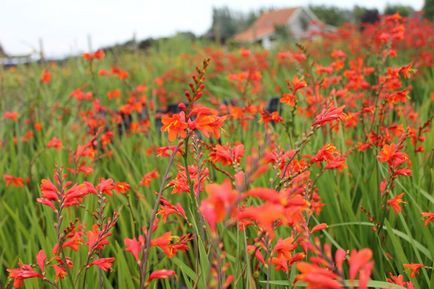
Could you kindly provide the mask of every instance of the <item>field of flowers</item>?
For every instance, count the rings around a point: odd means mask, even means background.
[[[416,19],[406,19],[394,14],[361,31],[350,25],[316,39],[295,45],[283,44],[270,52],[256,47],[230,49],[174,38],[146,51],[90,52],[61,64],[48,63],[0,70],[0,288],[149,288],[216,289],[291,288],[329,289],[348,288],[434,288],[434,148],[434,24]]]

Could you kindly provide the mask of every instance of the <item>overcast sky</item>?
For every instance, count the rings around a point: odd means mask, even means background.
[[[314,4],[327,4],[350,8],[354,5],[359,5],[371,8],[383,9],[387,3],[398,3],[412,6],[416,9],[421,9],[423,5],[423,0],[306,0],[293,0],[287,1],[277,0],[140,0],[0,0],[0,43],[6,51],[11,54],[27,53],[39,48],[38,39],[42,39],[46,55],[54,57],[88,50],[88,35],[91,36],[93,49],[133,38],[134,32],[139,40],[148,37],[165,36],[170,35],[178,31],[191,31],[197,34],[203,33],[211,26],[211,19],[212,7],[228,6],[233,9],[246,12],[265,7],[287,7]]]

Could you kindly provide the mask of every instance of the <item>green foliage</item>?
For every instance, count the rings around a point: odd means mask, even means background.
[[[219,43],[225,42],[237,33],[241,32],[249,27],[256,19],[258,14],[253,12],[245,14],[238,12],[232,10],[227,7],[223,7],[221,8],[213,8],[212,19],[212,24],[207,34],[208,37],[214,40]]]
[[[434,21],[434,0],[425,0],[424,6],[423,9],[424,17],[428,19],[429,20]]]
[[[318,5],[310,5],[309,8],[320,20],[327,24],[338,27],[346,22],[350,22],[352,19],[352,11],[348,9],[340,8],[336,6]]]
[[[385,9],[384,14],[387,15],[391,15],[397,13],[404,17],[408,17],[412,15],[414,13],[414,9],[410,6],[395,4],[388,4]]]

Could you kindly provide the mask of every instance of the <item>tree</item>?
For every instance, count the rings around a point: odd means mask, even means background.
[[[412,7],[404,5],[396,4],[391,4],[393,5],[388,4],[385,9],[384,15],[391,15],[397,13],[398,13],[402,16],[407,17],[411,16],[414,12],[414,10]]]
[[[424,17],[428,19],[429,20],[434,21],[434,0],[425,0],[425,3],[423,9]]]
[[[350,10],[346,9],[338,8],[340,7],[321,5],[312,5],[308,7],[320,20],[329,25],[336,26],[340,26],[346,22],[352,21],[351,20],[352,16],[352,12]]]
[[[252,12],[246,15],[239,12],[232,11],[227,7],[220,8],[213,8],[212,25],[208,32],[206,34],[208,37],[220,43],[223,43],[230,38],[236,34],[248,28],[257,18],[257,14]]]
[[[380,14],[378,10],[376,9],[369,9],[359,6],[355,5],[352,12],[354,19],[355,23],[360,24],[358,25],[365,24],[372,24],[378,22],[380,19]]]
[[[6,54],[1,44],[0,45],[0,57],[2,57],[6,56]]]

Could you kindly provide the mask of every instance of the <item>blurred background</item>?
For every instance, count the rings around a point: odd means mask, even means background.
[[[148,1],[130,0],[118,1],[114,0],[70,1],[48,0],[1,0],[0,35],[0,57],[4,63],[34,60],[43,57],[49,59],[60,59],[87,51],[125,45],[133,45],[139,48],[145,48],[153,41],[182,34],[191,37],[223,43],[237,39],[237,35],[248,30],[255,35],[266,25],[277,25],[273,21],[277,14],[269,16],[260,23],[255,23],[264,13],[275,11],[301,7],[310,20],[315,19],[328,28],[338,27],[346,22],[358,23],[375,21],[378,15],[394,13],[398,11],[404,16],[433,18],[434,8],[434,0],[402,0],[398,1],[376,0],[318,0],[302,1],[256,0],[252,1],[242,0],[192,0],[188,1],[170,0]],[[253,35],[249,38],[244,35],[243,41],[257,41]],[[267,45],[262,38],[263,45]]]

